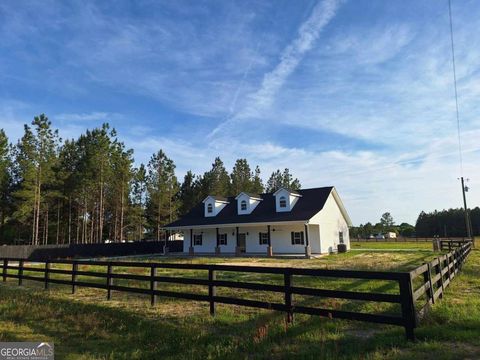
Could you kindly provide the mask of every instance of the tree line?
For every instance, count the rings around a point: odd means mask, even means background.
[[[423,211],[418,215],[415,226],[404,222],[399,225],[396,225],[391,214],[387,212],[383,214],[379,222],[373,224],[369,222],[355,226],[350,229],[350,236],[357,238],[368,238],[377,234],[384,234],[387,232],[394,232],[398,235],[405,237],[466,237],[465,213],[463,208],[456,208],[439,211],[435,211],[427,213]],[[476,207],[468,210],[472,225],[472,232],[473,236],[480,236],[480,208]]]
[[[69,243],[100,243],[106,240],[117,242],[128,240],[152,239],[161,240],[164,236],[163,226],[189,211],[208,195],[229,196],[236,195],[242,191],[254,193],[272,192],[283,186],[297,191],[301,186],[299,180],[293,177],[288,169],[274,171],[264,185],[259,165],[252,170],[246,159],[238,159],[229,174],[220,158],[216,157],[210,169],[200,176],[188,171],[181,182],[177,179],[175,163],[161,149],[152,155],[148,163],[135,166],[132,149],[128,149],[108,123],[92,130],[88,130],[76,139],[62,140],[46,116],[42,114],[34,118],[31,124],[24,126],[24,134],[15,145],[10,143],[3,129],[0,129],[0,243],[58,244]]]

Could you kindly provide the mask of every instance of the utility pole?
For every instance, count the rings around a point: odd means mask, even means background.
[[[463,197],[464,208],[465,222],[466,228],[467,238],[471,239],[472,237],[472,231],[470,219],[467,206],[466,199],[466,192],[468,191],[468,187],[465,187],[463,175],[461,178],[462,193]]]

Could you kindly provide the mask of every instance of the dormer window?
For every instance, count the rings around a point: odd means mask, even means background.
[[[204,213],[205,217],[212,217],[217,216],[228,203],[227,199],[222,197],[209,195],[203,200],[204,206]]]
[[[260,202],[263,200],[260,195],[243,192],[242,192],[235,198],[237,201],[237,211],[238,215],[247,215],[252,213]]]
[[[241,209],[242,211],[246,211],[247,209],[247,204],[246,200],[242,200],[241,203]]]
[[[283,188],[281,188],[273,194],[275,198],[276,210],[278,212],[291,212],[294,207],[302,195],[295,191],[290,190]]]

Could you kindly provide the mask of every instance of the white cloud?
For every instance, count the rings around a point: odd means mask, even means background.
[[[339,5],[339,0],[324,0],[317,3],[310,15],[299,27],[297,37],[283,50],[278,63],[272,71],[265,73],[263,80],[258,90],[248,95],[245,103],[242,109],[218,126],[210,133],[210,137],[214,136],[220,132],[224,132],[230,125],[247,118],[258,118],[264,116],[263,112],[269,109],[274,101],[278,92],[282,87],[289,76],[293,73],[308,51],[311,50],[321,31],[325,28],[335,15]]]
[[[60,121],[69,122],[95,121],[105,121],[117,116],[117,114],[112,114],[105,112],[93,112],[89,113],[62,113],[54,116],[55,119]]]

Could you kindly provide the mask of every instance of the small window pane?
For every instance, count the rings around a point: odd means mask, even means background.
[[[302,232],[294,232],[294,236],[293,234],[294,240],[294,244],[297,245],[304,245],[304,240],[302,234]]]
[[[341,244],[345,243],[344,242],[343,232],[339,232],[339,243]]]
[[[212,213],[213,211],[213,206],[212,204],[208,204],[207,207],[207,211],[208,213]]]
[[[242,211],[246,211],[247,209],[247,203],[244,199],[242,202],[241,200],[241,209]]]
[[[202,244],[202,236],[201,234],[198,234],[194,235],[194,245],[196,245],[201,246]]]
[[[281,196],[279,202],[280,208],[286,208],[287,206],[286,198],[283,196]]]
[[[260,233],[260,245],[268,245],[268,233]]]
[[[219,234],[219,244],[222,245],[227,245],[227,235],[226,233],[224,234]]]

